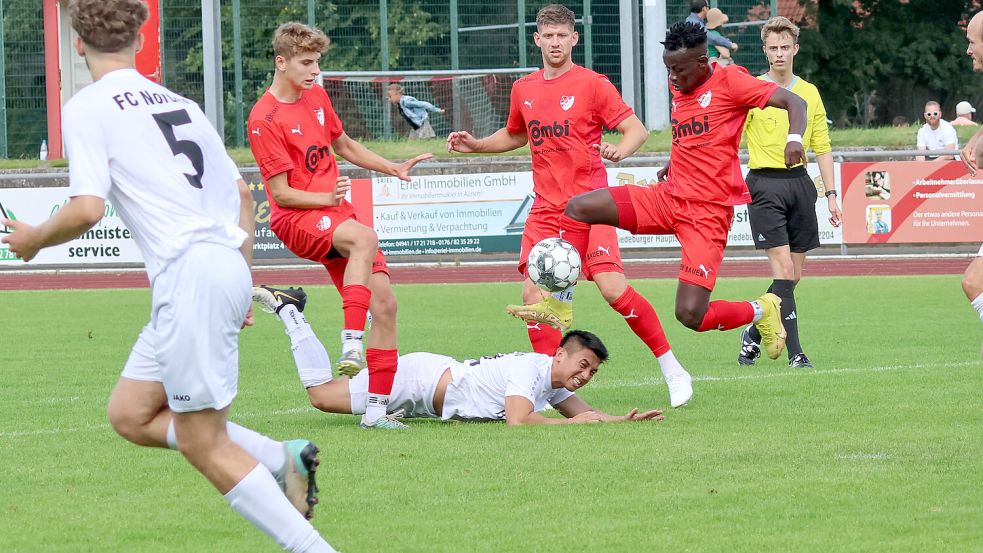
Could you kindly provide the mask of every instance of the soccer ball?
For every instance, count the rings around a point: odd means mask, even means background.
[[[577,281],[581,272],[581,258],[575,247],[570,243],[560,238],[548,238],[539,242],[531,249],[527,261],[528,276],[534,284],[540,288],[549,292],[557,292],[567,289]]]

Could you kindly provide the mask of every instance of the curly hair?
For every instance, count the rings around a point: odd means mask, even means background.
[[[71,0],[68,8],[72,26],[86,45],[95,50],[106,53],[115,53],[133,45],[143,25],[149,17],[149,10],[145,0]]]
[[[274,33],[272,44],[275,56],[282,56],[288,60],[299,54],[316,52],[323,53],[330,43],[330,39],[319,29],[297,22],[288,22],[279,26]]]
[[[672,51],[695,48],[706,44],[706,32],[703,26],[693,22],[678,22],[671,26],[666,36],[666,40],[662,42],[666,51]]]
[[[565,6],[558,4],[550,4],[545,6],[538,11],[536,19],[537,29],[541,29],[544,25],[567,25],[573,29],[575,26],[575,16],[574,12]]]

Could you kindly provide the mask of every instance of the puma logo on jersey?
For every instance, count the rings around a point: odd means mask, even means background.
[[[300,124],[298,123],[297,127],[290,130],[292,134],[297,134],[303,136],[303,134],[301,131]]]
[[[529,109],[533,109],[533,104],[534,100],[526,100],[522,103]]]
[[[566,111],[573,107],[575,100],[575,96],[564,96],[566,95],[560,97],[560,105],[563,110]]]
[[[635,309],[633,308],[628,315],[623,315],[623,318],[627,320],[633,318],[640,318],[638,317],[640,316],[635,313]]]
[[[559,231],[559,238],[561,238],[562,240],[564,232],[566,232],[565,230],[561,229]]]
[[[608,247],[604,247],[599,245],[598,247],[597,245],[597,251],[602,252],[606,255],[610,256],[610,248]]]
[[[709,278],[709,274],[710,270],[706,268],[703,264],[700,264],[698,268],[701,272],[703,272],[705,278]]]
[[[254,134],[258,136],[261,136],[260,129],[258,128],[251,130],[251,134]]]
[[[708,91],[700,96],[697,101],[701,108],[707,108],[711,102],[712,98],[712,91]]]

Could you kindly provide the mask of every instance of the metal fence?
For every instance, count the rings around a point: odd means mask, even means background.
[[[540,65],[540,55],[532,39],[534,16],[544,2],[517,0],[272,0],[221,0],[222,59],[226,143],[233,147],[245,145],[244,122],[252,105],[272,79],[272,32],[279,23],[296,19],[319,26],[332,38],[332,45],[322,60],[322,69],[339,71],[472,69],[515,68]],[[0,157],[36,158],[46,131],[46,112],[42,5],[38,0],[0,0]],[[164,85],[203,103],[201,2],[197,0],[161,0],[161,36]],[[575,12],[582,41],[574,53],[575,61],[609,76],[616,86],[621,87],[619,2],[642,3],[638,0],[560,0]],[[728,28],[726,32],[742,46],[736,55],[737,61],[756,73],[765,69],[755,26]],[[731,16],[731,23],[769,16],[777,0],[710,0]],[[670,24],[688,15],[690,0],[668,0],[667,20]]]

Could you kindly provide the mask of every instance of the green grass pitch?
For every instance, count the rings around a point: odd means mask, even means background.
[[[803,342],[817,368],[792,371],[782,359],[739,369],[736,360],[739,331],[698,334],[682,327],[672,316],[675,281],[656,280],[633,283],[658,309],[677,356],[695,376],[695,397],[685,409],[669,410],[665,386],[650,354],[590,285],[578,286],[576,327],[594,331],[605,340],[613,356],[582,394],[594,405],[619,415],[633,407],[667,409],[665,422],[509,428],[502,424],[451,424],[411,421],[412,431],[391,433],[360,431],[354,417],[326,415],[310,408],[293,367],[288,340],[276,318],[258,311],[256,326],[242,333],[240,392],[231,419],[279,439],[307,437],[322,447],[321,495],[313,523],[334,546],[344,552],[600,552],[979,551],[983,546],[983,425],[980,323],[964,299],[956,276],[939,277],[806,278],[797,292]],[[277,545],[246,522],[175,452],[135,447],[114,435],[104,417],[108,394],[149,311],[148,290],[0,292],[0,551],[274,552]],[[529,349],[523,325],[503,313],[503,305],[519,299],[518,284],[398,285],[401,352],[430,351],[461,357]],[[337,355],[341,304],[333,288],[311,288],[307,315],[333,357]],[[721,279],[714,298],[748,299],[768,285],[764,279]]]

